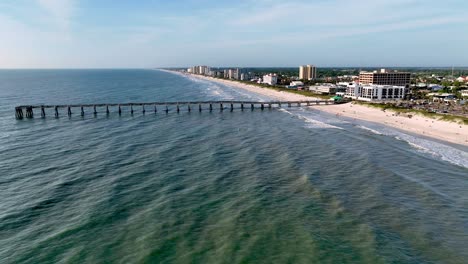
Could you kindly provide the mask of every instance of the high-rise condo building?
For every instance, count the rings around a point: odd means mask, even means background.
[[[406,72],[397,72],[395,71],[391,72],[384,69],[379,70],[381,71],[365,72],[360,72],[359,79],[359,83],[362,84],[386,85],[403,86],[407,87],[410,83],[411,78],[411,74]]]
[[[312,65],[307,65],[303,66],[299,66],[299,79],[304,80],[311,80],[316,79],[317,75],[316,74],[316,67]]]

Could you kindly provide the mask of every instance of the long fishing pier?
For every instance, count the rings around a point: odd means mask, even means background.
[[[346,103],[346,101],[320,100],[313,100],[309,101],[269,101],[265,102],[253,101],[209,101],[163,102],[133,103],[123,103],[119,104],[115,103],[87,104],[53,105],[25,105],[15,107],[15,115],[17,119],[30,118],[34,118],[35,113],[34,110],[39,111],[41,117],[45,118],[47,113],[46,109],[55,109],[51,115],[57,118],[62,114],[71,117],[76,111],[82,116],[89,112],[95,115],[102,113],[109,114],[115,111],[120,115],[125,111],[133,115],[135,111],[140,111],[144,114],[149,111],[156,113],[160,111],[167,113],[171,112],[192,111],[234,111],[234,109],[239,109],[243,111],[245,109],[259,109],[263,110],[265,109],[280,108],[284,106],[291,107],[296,107],[318,105],[328,105]]]

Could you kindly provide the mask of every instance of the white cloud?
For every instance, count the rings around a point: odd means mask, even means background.
[[[70,26],[72,17],[76,8],[76,4],[75,0],[37,0],[38,4],[51,15],[60,28],[64,29],[68,29]]]

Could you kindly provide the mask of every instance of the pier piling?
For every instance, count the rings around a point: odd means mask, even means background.
[[[202,112],[202,107],[200,103],[199,106],[199,112]]]
[[[224,110],[223,105],[224,104],[220,103],[220,111],[223,111]]]
[[[210,105],[209,108],[210,111],[214,110],[213,109],[212,103],[208,104]]]
[[[157,108],[155,104],[154,107],[154,113],[157,113]]]
[[[242,101],[241,106],[241,111],[245,110],[244,109],[244,103]]]
[[[109,107],[110,106],[106,105],[106,114],[109,115],[110,114]]]
[[[59,117],[58,106],[55,106],[55,117],[58,118]]]
[[[71,117],[72,115],[71,107],[69,106],[68,105],[67,110],[68,116]]]
[[[233,112],[234,108],[234,106],[232,102],[231,101],[230,107],[230,111]]]
[[[46,117],[45,110],[44,106],[41,106],[41,117],[44,118]]]
[[[33,109],[32,107],[28,107],[26,110],[27,114],[27,118],[32,118],[34,117],[33,113]]]
[[[93,107],[93,114],[96,115],[97,115],[97,111],[96,106],[95,104]]]
[[[146,110],[145,111],[145,107],[146,106],[142,105],[142,113],[145,114]]]
[[[179,104],[177,102],[177,113],[181,112],[180,111]]]
[[[191,112],[191,107],[189,102],[188,106],[188,110],[187,108],[188,112]]]
[[[133,115],[134,114],[133,105],[129,106],[131,107],[131,115]]]
[[[122,112],[121,108],[121,105],[118,105],[118,112],[120,116]]]
[[[84,108],[82,105],[81,108],[81,115],[82,117],[86,114],[84,112]]]
[[[15,115],[16,119],[23,119],[23,111],[21,107],[16,107],[15,110]]]

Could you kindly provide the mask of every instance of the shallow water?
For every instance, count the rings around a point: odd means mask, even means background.
[[[468,256],[465,249],[468,241],[468,152],[466,148],[419,137],[371,123],[342,119],[306,108],[274,110],[174,113],[119,114],[79,116],[16,121],[13,107],[20,104],[206,100],[216,99],[269,100],[264,97],[218,84],[154,70],[79,70],[45,71],[0,71],[0,258],[3,263],[45,263],[50,262],[95,263],[109,262],[120,263],[252,263],[464,263]]]

